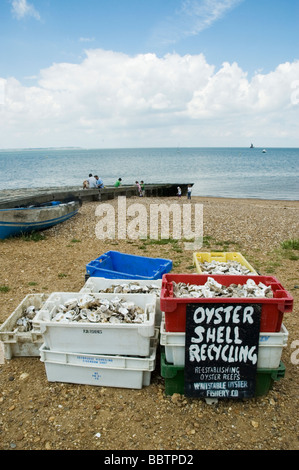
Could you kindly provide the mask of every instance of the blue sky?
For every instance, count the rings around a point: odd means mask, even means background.
[[[56,129],[52,142],[46,130],[60,109],[59,119],[63,119],[62,107],[67,120],[67,103],[58,102],[58,91],[72,93],[79,83],[71,83],[70,72],[77,65],[76,76],[98,75],[103,81],[103,68],[107,63],[107,53],[110,52],[109,69],[112,74],[121,69],[123,83],[131,84],[123,108],[112,108],[119,118],[118,122],[101,113],[103,103],[98,100],[98,109],[84,109],[79,116],[79,103],[76,127],[82,134],[82,138],[76,137],[77,144],[97,146],[96,133],[112,132],[106,144],[113,147],[113,133],[121,127],[122,135],[114,146],[132,145],[134,119],[128,120],[127,116],[140,111],[144,120],[143,125],[144,137],[139,144],[150,145],[157,129],[157,145],[169,145],[168,141],[160,137],[161,128],[175,130],[181,124],[181,140],[187,144],[188,136],[192,135],[192,145],[208,144],[231,145],[236,140],[241,143],[238,129],[235,137],[232,130],[237,113],[246,130],[246,118],[257,123],[249,134],[242,137],[246,145],[264,121],[263,147],[270,126],[265,118],[271,113],[276,144],[299,146],[294,123],[287,132],[286,121],[293,121],[298,112],[297,102],[299,45],[299,0],[56,0],[0,0],[0,107],[3,120],[11,119],[11,127],[4,132],[3,145],[10,146],[9,135],[13,136],[14,109],[25,109],[18,96],[22,93],[31,97],[35,104],[51,103],[53,107],[44,118],[45,125],[36,141],[38,147],[41,143],[57,145],[71,144],[71,130],[63,140]],[[217,113],[218,103],[210,97],[219,89],[222,96],[231,94],[236,103],[224,122],[223,112]],[[138,87],[143,76],[149,81],[153,74],[160,76],[161,83],[156,83],[151,95],[144,99],[144,90]],[[18,129],[18,145],[34,145],[34,136],[27,123],[27,129]],[[265,94],[271,85],[277,89],[280,83],[285,86],[277,94],[277,107],[271,108]],[[188,83],[172,81],[173,95],[165,89],[165,80],[183,72],[185,66]],[[236,112],[237,103],[236,96],[247,95],[247,114],[240,116],[241,108]],[[204,125],[208,126],[210,138],[202,139],[203,131],[198,141],[194,138],[194,128],[197,124],[202,130]],[[211,118],[221,120],[218,127],[223,123],[223,132],[213,134]],[[99,88],[92,82],[93,95],[103,96],[107,86]],[[282,112],[281,105],[288,111],[285,122],[279,127],[278,119]],[[288,88],[290,97],[283,104],[281,96]],[[202,110],[204,105],[213,107],[214,113]],[[277,72],[277,68],[286,63],[293,65]],[[106,79],[112,86],[113,78],[108,72]],[[140,101],[132,102],[134,89]],[[80,101],[82,97],[75,93],[72,99]],[[249,116],[249,109],[255,108],[256,114]],[[114,95],[121,88],[114,83]],[[277,139],[277,129],[281,129],[281,139]],[[183,88],[185,93],[177,100],[173,97],[181,94]],[[136,78],[132,72],[132,67],[136,67]],[[147,67],[151,56],[152,68]],[[147,119],[154,114],[153,123]],[[142,100],[147,102],[141,111]],[[216,91],[210,90],[212,81]],[[122,100],[126,92],[124,88],[121,94]],[[290,116],[289,101],[293,105]],[[191,56],[194,64],[186,59]],[[227,120],[232,120],[229,128]]]
[[[295,0],[242,0],[222,2],[228,6],[215,15],[207,8],[196,16],[195,4],[203,4],[204,2],[185,2],[178,0],[27,0],[27,5],[32,6],[32,10],[20,9],[23,16],[17,16],[18,9],[13,10],[13,0],[1,0],[1,7],[0,31],[1,44],[0,60],[2,77],[13,76],[23,81],[24,77],[37,75],[40,69],[50,66],[53,62],[80,62],[86,48],[99,48],[121,52],[131,55],[153,52],[160,56],[174,51],[182,55],[204,53],[208,62],[219,67],[224,61],[237,62],[243,69],[251,74],[258,70],[266,72],[274,69],[278,64],[299,58],[299,2]],[[206,26],[195,25],[201,18],[209,22]],[[183,7],[184,3],[189,6],[190,16]],[[211,10],[213,5],[220,2],[210,2]]]

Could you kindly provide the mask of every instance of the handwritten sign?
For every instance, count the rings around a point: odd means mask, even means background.
[[[187,304],[186,309],[185,378],[185,395],[191,397],[220,398],[250,398],[254,396],[255,392],[256,373],[258,354],[261,308],[261,304],[239,304],[215,303],[213,304]]]

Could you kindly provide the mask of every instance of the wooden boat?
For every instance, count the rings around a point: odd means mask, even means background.
[[[81,200],[68,200],[66,201],[50,201],[42,204],[38,204],[16,207],[5,209],[0,209],[0,239],[4,239],[13,236],[46,229],[63,222],[74,216],[78,211],[81,205]]]

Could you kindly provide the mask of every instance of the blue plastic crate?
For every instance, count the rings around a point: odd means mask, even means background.
[[[163,275],[171,271],[172,267],[172,261],[167,259],[145,257],[122,253],[115,251],[108,251],[96,259],[86,265],[86,271],[88,276],[97,277],[101,277],[111,279],[161,279]]]

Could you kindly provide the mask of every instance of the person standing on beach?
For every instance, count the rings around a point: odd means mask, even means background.
[[[119,187],[121,184],[122,179],[120,178],[119,178],[114,185],[115,187]]]
[[[137,186],[137,190],[140,197],[142,196],[141,187],[138,181],[135,182],[135,183]]]
[[[141,182],[141,188],[142,196],[145,197],[145,185],[143,179]]]
[[[177,190],[177,195],[180,199],[182,193],[181,190],[181,189],[178,185]]]
[[[191,198],[192,186],[190,185],[188,185],[187,190],[187,199],[191,200]]]

